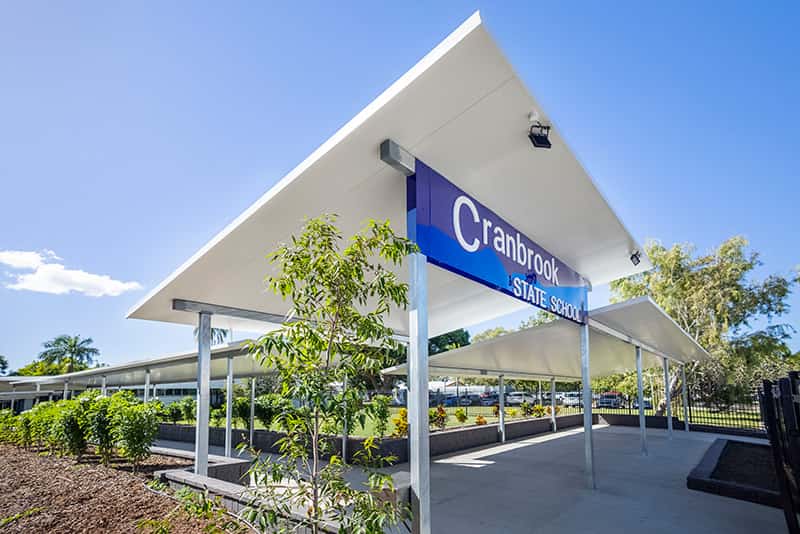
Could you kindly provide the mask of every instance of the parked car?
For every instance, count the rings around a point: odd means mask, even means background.
[[[473,402],[473,396],[465,394],[458,396],[453,394],[446,396],[442,404],[446,407],[463,406],[470,406]]]
[[[581,398],[580,393],[576,392],[567,392],[563,394],[563,407],[579,407],[581,404]]]
[[[653,407],[651,399],[645,397],[643,400],[643,404],[645,409],[653,409]],[[634,400],[633,406],[635,409],[639,409],[638,400],[637,398],[636,400]]]
[[[622,408],[624,399],[621,393],[615,392],[608,392],[600,395],[597,401],[597,408]]]
[[[520,392],[512,392],[506,396],[506,405],[520,405],[524,402],[527,402],[529,404],[535,404],[535,398],[532,393]]]
[[[483,406],[491,406],[495,405],[499,403],[499,395],[496,393],[482,393],[480,399],[480,404]]]

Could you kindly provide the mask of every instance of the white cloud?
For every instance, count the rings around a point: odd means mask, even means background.
[[[16,251],[10,250],[0,251],[0,263],[4,264],[16,269],[35,269],[46,262],[49,258],[56,260],[61,259],[52,251],[46,249],[40,252],[32,251]]]
[[[68,269],[63,264],[54,262],[60,259],[52,250],[44,250],[40,252],[30,251],[0,251],[0,262],[14,269],[32,271],[21,273],[9,273],[13,280],[5,284],[7,288],[18,290],[26,290],[54,294],[66,294],[72,292],[82,293],[88,296],[98,297],[105,296],[117,296],[125,292],[142,288],[138,282],[125,282],[114,279],[107,275],[99,275],[76,269]]]

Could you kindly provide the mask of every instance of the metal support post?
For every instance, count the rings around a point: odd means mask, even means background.
[[[145,379],[143,397],[144,402],[147,403],[150,399],[150,371],[148,368],[145,372]]]
[[[635,354],[637,377],[637,394],[640,432],[641,450],[641,454],[645,456],[648,454],[646,428],[646,424],[644,398],[643,388],[642,365],[642,360],[641,347],[637,346],[635,348]]]
[[[552,431],[555,432],[557,431],[557,427],[556,412],[557,407],[556,396],[556,386],[555,377],[552,377],[550,383],[551,407],[551,423]]]
[[[682,394],[682,400],[684,419],[684,430],[689,433],[690,430],[689,414],[688,403],[688,387],[686,377],[685,364],[681,366]]]
[[[211,341],[211,314],[201,311],[198,315],[198,361],[196,433],[194,473],[200,475],[207,476],[208,460],[209,415],[210,407],[210,379],[211,355],[210,351]]]
[[[428,409],[428,348],[427,259],[421,252],[409,255],[410,273],[409,285],[410,293],[408,368],[410,390],[408,396],[409,437],[409,456],[412,510],[413,517],[412,534],[431,534],[431,528],[429,467],[430,463]]]
[[[106,398],[107,394],[107,377],[102,375],[101,380],[101,396]]]
[[[596,483],[594,465],[594,456],[592,426],[592,398],[590,366],[589,328],[587,323],[580,326],[581,367],[582,377],[583,402],[584,418],[584,443],[585,465],[585,474],[586,484],[589,489],[596,489]]]
[[[233,406],[233,358],[229,356],[227,359],[226,394],[226,410],[225,433],[225,457],[232,457],[232,428]]]
[[[665,395],[666,411],[668,435],[670,439],[673,437],[673,424],[672,420],[671,397],[669,378],[669,362],[667,358],[663,358],[664,370],[664,377]]]
[[[506,442],[505,415],[505,397],[504,376],[499,374],[498,383],[499,388],[498,395],[499,404],[498,406],[499,428],[500,442]]]
[[[65,380],[64,385],[63,396],[63,400],[67,400],[69,392],[69,382]]]

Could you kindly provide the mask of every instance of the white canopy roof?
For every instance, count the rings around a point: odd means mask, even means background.
[[[92,369],[62,375],[33,377],[20,376],[3,378],[0,382],[0,391],[10,391],[12,387],[19,391],[34,390],[38,382],[42,388],[62,385],[68,380],[71,387],[100,387],[105,375],[107,387],[117,387],[142,386],[145,382],[145,372],[150,369],[150,384],[168,384],[186,382],[195,382],[197,378],[197,352],[186,352],[111,366]],[[233,373],[235,378],[251,377],[267,374],[268,370],[262,367],[241,348],[241,341],[213,348],[211,352],[211,380],[225,379],[227,372],[227,356],[233,357]]]
[[[566,320],[560,319],[550,323],[516,332],[429,357],[429,371],[431,375],[462,376],[479,375],[496,376],[502,374],[508,378],[531,379],[555,377],[566,380],[580,380],[581,374],[579,327]],[[660,365],[662,356],[679,363],[706,359],[709,355],[659,307],[648,296],[590,311],[590,372],[593,377],[625,372],[635,368],[634,344],[641,345],[644,368]],[[406,364],[384,370],[384,374],[407,375]]]
[[[405,232],[405,178],[379,159],[379,144],[387,138],[396,141],[596,285],[648,269],[651,263],[643,256],[638,267],[631,264],[630,255],[641,248],[625,228],[555,128],[551,133],[552,149],[534,149],[527,136],[530,112],[536,110],[544,123],[551,122],[496,45],[477,12],[151,292],[131,310],[128,317],[178,323],[196,323],[194,314],[172,310],[173,298],[275,314],[277,322],[287,313],[287,304],[264,289],[263,279],[271,271],[265,256],[298,231],[305,217],[336,212],[342,232],[350,236],[368,219],[389,219],[400,234]],[[523,309],[526,304],[431,265],[429,276],[429,331],[431,336]],[[267,324],[217,314],[212,319],[213,326],[248,331],[264,331]],[[406,335],[408,314],[395,311],[388,323],[396,332]],[[400,274],[407,280],[407,269]]]

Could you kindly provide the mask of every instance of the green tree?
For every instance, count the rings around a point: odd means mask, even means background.
[[[270,258],[279,273],[267,279],[268,287],[291,304],[288,318],[297,318],[249,345],[250,354],[267,368],[275,369],[280,377],[282,395],[299,403],[299,408],[285,404],[278,418],[287,435],[279,442],[283,461],[257,460],[252,470],[256,480],[263,481],[255,490],[261,503],[250,511],[249,518],[257,524],[267,524],[273,529],[290,529],[282,519],[298,509],[308,511],[307,529],[317,534],[326,521],[338,522],[342,532],[378,533],[402,520],[399,504],[373,497],[392,488],[391,477],[377,470],[368,470],[368,492],[352,487],[345,479],[346,466],[333,452],[331,442],[322,435],[324,426],[339,423],[347,405],[357,408],[349,417],[364,419],[366,414],[360,400],[366,391],[351,379],[365,370],[377,372],[387,352],[396,348],[392,330],[383,323],[391,309],[408,305],[407,287],[388,266],[399,266],[407,255],[418,250],[413,243],[395,234],[388,223],[371,221],[346,243],[335,225],[335,217],[329,215],[307,220],[300,235],[280,247]],[[366,440],[364,449],[356,452],[359,461],[371,467],[382,465],[385,460],[374,455],[374,440]],[[343,394],[330,386],[345,381],[350,385]],[[330,461],[324,465],[320,458],[332,453]],[[287,481],[279,486],[268,481]]]
[[[509,330],[503,327],[499,326],[478,333],[472,336],[472,342],[475,343],[495,338],[513,332],[513,330]]]
[[[431,338],[428,345],[429,354],[433,355],[464,346],[469,345],[470,341],[469,333],[464,329],[462,328]]]
[[[37,360],[27,365],[20,368],[12,373],[13,375],[24,376],[53,376],[63,374],[68,372],[68,363],[66,362],[59,364],[54,362],[50,363],[41,360]],[[88,365],[84,364],[72,364],[72,371],[80,371],[88,368]]]
[[[0,375],[2,375],[6,373],[8,369],[8,362],[6,357],[2,355],[0,355]]]
[[[755,386],[764,378],[773,378],[786,372],[790,353],[786,343],[793,330],[789,325],[775,321],[789,311],[787,299],[797,279],[773,274],[761,279],[754,278],[754,270],[762,265],[758,254],[747,250],[748,242],[741,236],[729,238],[708,254],[697,254],[691,244],[676,244],[668,249],[656,241],[646,244],[646,251],[655,267],[650,271],[612,282],[612,301],[620,301],[647,295],[663,308],[683,329],[697,340],[712,356],[710,361],[686,367],[693,394],[705,397],[706,401],[723,405],[735,399],[738,394]],[[670,379],[670,390],[676,395],[679,385],[677,368]]]
[[[538,310],[536,314],[532,315],[527,319],[520,323],[519,330],[536,327],[553,321],[559,318],[554,314],[544,310]]]
[[[78,335],[74,336],[60,335],[53,339],[48,341],[43,344],[44,349],[39,355],[39,359],[48,364],[56,363],[60,366],[66,364],[66,372],[71,373],[76,365],[80,366],[84,365],[89,366],[96,360],[100,353],[98,349],[92,346],[93,342],[92,338],[82,338]]]

